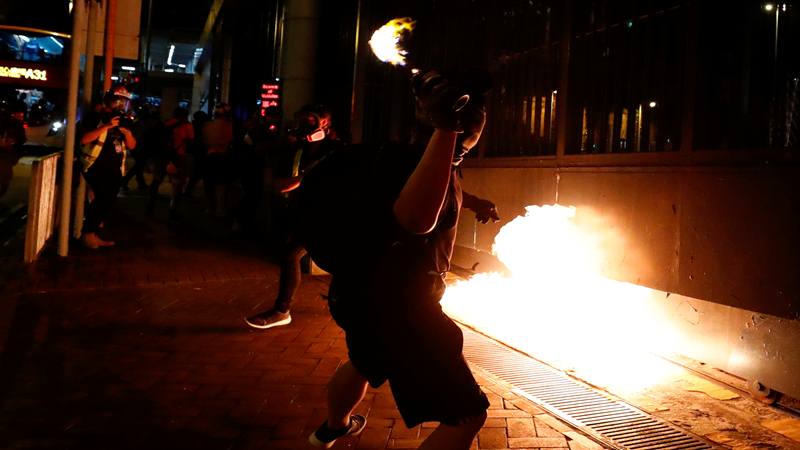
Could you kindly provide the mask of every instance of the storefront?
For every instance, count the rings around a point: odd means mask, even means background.
[[[4,110],[24,107],[26,130],[29,145],[59,146],[63,144],[63,124],[66,102],[68,50],[70,40],[69,35],[23,27],[0,26],[0,107]]]

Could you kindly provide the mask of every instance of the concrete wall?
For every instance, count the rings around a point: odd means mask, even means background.
[[[800,386],[794,375],[800,368],[800,354],[793,343],[800,337],[800,219],[800,167],[741,166],[737,167],[602,167],[464,168],[463,189],[496,202],[504,221],[494,225],[476,225],[467,212],[460,223],[455,263],[468,267],[481,260],[480,270],[492,267],[492,258],[468,250],[490,251],[492,240],[501,226],[524,212],[524,206],[557,203],[577,206],[576,221],[604,233],[608,253],[603,263],[604,273],[611,278],[653,288],[655,301],[661,303],[665,314],[685,338],[675,351],[751,380],[758,379],[773,388],[800,398]]]
[[[282,59],[280,69],[280,77],[282,82],[283,98],[282,112],[285,120],[291,120],[295,112],[299,110],[302,106],[313,102],[315,97],[316,48],[318,13],[319,6],[317,0],[288,0],[286,4],[284,20],[284,44],[281,50]]]
[[[137,60],[139,56],[139,39],[141,8],[141,0],[118,0],[117,5],[117,13],[115,41],[114,45],[116,58]],[[96,31],[94,36],[95,42],[95,56],[102,56],[104,51],[105,13],[106,15],[105,2],[103,2],[103,7],[99,7],[95,6],[98,21]]]
[[[578,220],[593,221],[592,226],[614,238],[608,242],[609,252],[603,269],[610,278],[732,306],[788,318],[800,318],[800,172],[800,168],[610,168],[464,168],[464,190],[495,201],[504,219],[500,224],[476,226],[468,215],[462,220],[457,244],[488,251],[500,226],[524,212],[524,206],[555,203],[577,206]]]

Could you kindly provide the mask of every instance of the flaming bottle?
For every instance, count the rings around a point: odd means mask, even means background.
[[[408,51],[403,48],[401,43],[414,29],[416,22],[410,17],[392,19],[374,32],[369,42],[370,46],[377,59],[395,66],[406,66]],[[457,91],[451,87],[440,89],[448,84],[443,76],[435,71],[425,71],[412,67],[410,71],[412,79],[412,88],[416,96],[429,95],[433,92],[440,91],[446,96],[446,101],[455,113],[459,111],[469,102],[470,96]]]
[[[370,47],[377,58],[382,61],[397,66],[405,66],[408,53],[401,45],[401,40],[412,32],[417,23],[410,17],[392,19],[374,32],[369,42]],[[412,73],[417,73],[417,69],[411,68]]]

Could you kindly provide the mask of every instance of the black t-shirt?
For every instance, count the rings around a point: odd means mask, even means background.
[[[394,215],[393,206],[405,184],[416,168],[424,152],[424,147],[402,144],[388,144],[381,147],[355,146],[350,151],[368,161],[357,184],[349,184],[344,188],[330,188],[336,192],[328,196],[331,204],[341,204],[343,211],[333,211],[324,227],[329,239],[342,238],[336,258],[348,260],[348,268],[335,273],[331,285],[331,295],[342,300],[336,308],[352,311],[345,304],[375,312],[375,308],[391,314],[416,314],[438,302],[443,292],[442,275],[450,269],[450,260],[453,250],[462,199],[460,181],[454,169],[451,175],[439,220],[432,231],[422,235],[411,233],[400,226]],[[349,203],[336,200],[336,196],[351,199]]]
[[[297,176],[303,176],[324,158],[329,154],[341,148],[344,144],[340,141],[336,140],[325,139],[321,141],[310,143],[306,142],[300,143],[293,143],[285,142],[284,146],[281,150],[281,159],[275,176],[288,178],[294,176],[294,171],[295,159],[299,152],[300,157]],[[296,189],[288,193],[290,206],[295,203],[298,192]]]
[[[322,268],[329,271],[351,289],[369,288],[364,281],[370,279],[376,280],[384,276],[394,277],[393,282],[402,283],[404,277],[431,273],[440,274],[449,270],[461,202],[461,188],[457,175],[452,174],[440,218],[432,231],[423,235],[413,234],[403,229],[394,217],[393,206],[405,184],[420,161],[424,148],[400,144],[388,144],[383,146],[359,145],[343,146],[317,165],[309,170],[297,192],[299,236],[311,255]]]
[[[125,138],[118,128],[108,130],[107,136],[100,153],[90,169],[96,171],[111,171],[115,170],[119,171],[122,163],[123,155],[125,148],[124,144]],[[81,120],[81,136],[87,132],[97,128],[101,125],[110,122],[112,116],[108,114],[104,114],[95,112],[90,112]],[[89,145],[94,145],[94,142]]]
[[[410,261],[411,264],[418,265],[421,270],[443,273],[449,271],[451,258],[453,251],[462,200],[462,191],[457,172],[452,171],[442,210],[436,225],[431,232],[421,235],[411,233],[403,229],[394,218],[393,206],[406,182],[416,168],[424,151],[424,146],[414,145],[391,144],[384,146],[381,157],[382,176],[376,182],[385,189],[384,197],[380,202],[384,204],[385,223],[391,228],[391,244],[400,243],[407,246],[416,261]]]
[[[291,142],[287,140],[274,143],[278,153],[275,176],[280,177],[291,177],[293,174],[296,157],[300,151],[300,160],[298,166],[298,175],[302,176],[321,159],[344,144],[339,140],[326,139],[315,142],[307,142],[303,141]]]

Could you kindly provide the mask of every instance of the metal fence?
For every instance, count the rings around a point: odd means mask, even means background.
[[[789,4],[750,0],[726,4],[688,0],[476,0],[405,1],[371,2],[370,28],[393,16],[410,14],[419,22],[411,52],[418,66],[444,68],[482,66],[489,69],[495,81],[488,102],[489,116],[479,154],[486,157],[555,155],[560,147],[566,155],[617,153],[676,152],[680,150],[793,150],[798,130],[796,108],[800,61],[792,55],[800,45],[800,10]],[[371,68],[367,83],[369,102],[365,105],[369,138],[402,137],[394,125],[409,115],[409,108],[399,95],[408,95],[395,73],[384,68]]]

